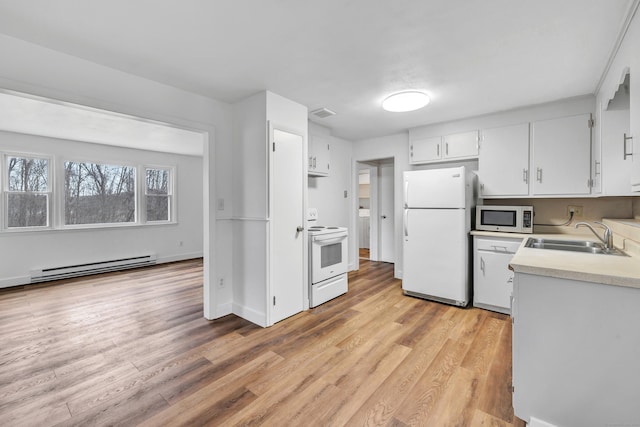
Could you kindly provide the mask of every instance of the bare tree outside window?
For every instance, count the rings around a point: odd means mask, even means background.
[[[136,171],[134,167],[118,166],[92,163],[65,162],[65,225],[82,224],[102,224],[135,222],[135,179]]]
[[[146,168],[146,221],[170,221],[170,199],[171,195],[170,178],[170,169]]]
[[[49,175],[47,159],[9,156],[7,160],[8,181],[7,206],[7,228],[35,227],[47,227],[49,222]]]

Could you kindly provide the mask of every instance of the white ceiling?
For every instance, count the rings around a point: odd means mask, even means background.
[[[111,0],[107,1],[49,0],[0,0],[0,32],[104,65],[227,102],[233,102],[266,89],[315,109],[323,106],[337,112],[337,116],[314,120],[332,129],[334,135],[353,140],[394,133],[418,125],[440,122],[595,92],[632,0],[326,0],[313,2],[301,0]],[[426,107],[413,113],[391,113],[381,110],[380,103],[388,93],[406,89],[425,89],[433,101]]]

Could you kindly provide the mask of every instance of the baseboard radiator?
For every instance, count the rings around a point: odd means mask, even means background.
[[[31,279],[30,283],[37,283],[81,276],[134,268],[156,264],[156,255],[152,254],[140,256],[81,264],[31,270]]]

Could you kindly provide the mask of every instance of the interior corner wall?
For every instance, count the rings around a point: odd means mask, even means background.
[[[208,188],[208,194],[203,191],[204,209],[204,237],[203,241],[205,296],[205,317],[214,318],[226,314],[223,309],[231,302],[231,294],[228,287],[222,292],[213,285],[217,272],[217,253],[227,250],[229,242],[217,240],[216,207],[216,194],[228,200],[232,194],[230,158],[219,158],[228,155],[231,147],[231,105],[107,67],[8,36],[0,35],[0,57],[12,59],[0,61],[0,88],[46,97],[154,120],[166,122],[207,133],[209,139],[203,160],[204,188]],[[221,233],[229,238],[231,233]]]

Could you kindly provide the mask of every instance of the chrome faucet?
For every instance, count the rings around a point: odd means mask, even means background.
[[[613,237],[611,229],[607,225],[603,223],[598,221],[594,221],[594,224],[598,224],[604,228],[604,237],[600,237],[598,233],[590,223],[584,222],[579,222],[575,224],[575,228],[578,228],[580,226],[585,226],[589,228],[598,239],[604,243],[606,250],[610,250],[614,248],[613,243]]]

